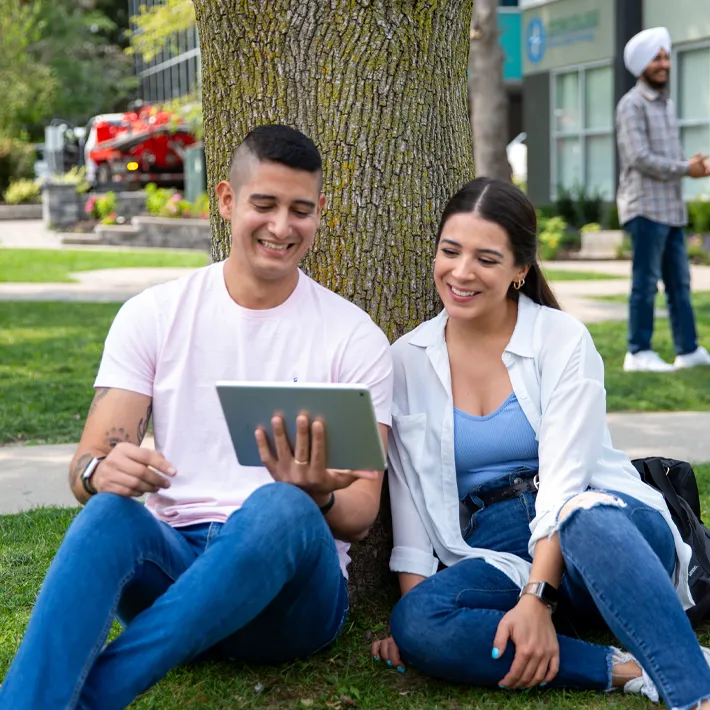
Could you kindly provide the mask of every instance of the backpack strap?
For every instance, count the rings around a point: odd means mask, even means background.
[[[710,574],[710,561],[707,550],[707,541],[704,535],[698,534],[703,527],[702,523],[698,520],[688,504],[679,497],[668,479],[664,466],[658,458],[652,458],[644,461],[644,467],[655,484],[662,493],[666,501],[676,514],[676,521],[688,529],[679,531],[686,542],[690,544],[688,537],[692,539],[691,547],[696,559],[706,572]]]
[[[650,458],[643,461],[643,466],[656,486],[663,494],[667,502],[672,508],[678,518],[685,522],[687,517],[687,513],[683,507],[675,490],[668,479],[663,465],[660,459],[656,458]]]

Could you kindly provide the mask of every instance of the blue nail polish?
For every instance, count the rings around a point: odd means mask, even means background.
[[[396,670],[401,673],[405,673],[405,669],[406,670],[402,665],[398,666]]]
[[[547,682],[542,682],[539,684],[541,688],[542,687],[543,687],[547,685]]]
[[[373,658],[374,661],[378,661],[380,660],[378,656],[376,655],[374,655]]]
[[[499,684],[499,688],[508,690],[507,686],[505,686],[501,684]]]
[[[499,649],[494,647],[492,650],[491,655],[494,660],[499,658],[500,653]]]
[[[390,660],[388,660],[387,662],[386,660],[386,665],[391,668],[392,666],[392,664]]]

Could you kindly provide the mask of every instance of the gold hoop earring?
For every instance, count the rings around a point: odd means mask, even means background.
[[[516,289],[514,290],[520,290],[525,283],[525,278],[520,278],[517,282],[513,282],[512,286]]]

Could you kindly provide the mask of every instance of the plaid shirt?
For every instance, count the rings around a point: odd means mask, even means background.
[[[682,177],[688,174],[689,162],[683,158],[678,125],[673,103],[665,94],[654,91],[639,79],[634,88],[627,92],[618,103],[616,111],[616,127],[620,172],[617,200],[620,221],[623,225],[638,215],[669,226],[682,226],[687,224],[687,209],[682,197],[681,183]]]

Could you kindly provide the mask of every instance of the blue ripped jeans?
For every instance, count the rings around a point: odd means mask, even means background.
[[[574,510],[560,526],[559,537],[566,568],[560,588],[560,603],[553,617],[558,633],[561,668],[549,687],[605,690],[611,687],[612,647],[589,643],[574,637],[581,628],[607,626],[648,672],[666,703],[673,708],[694,708],[700,699],[710,697],[710,671],[670,580],[676,560],[673,536],[661,514],[629,496],[611,492],[617,502]],[[436,574],[416,586],[396,604],[391,621],[392,635],[405,661],[431,675],[458,682],[495,687],[509,671],[516,651],[511,642],[500,659],[492,660],[493,641],[501,618],[518,603],[519,589],[511,579],[481,559],[464,560]],[[528,560],[529,524],[534,516],[535,493],[527,494],[480,509],[473,516],[463,535],[470,546],[512,553]],[[501,484],[500,480],[481,487],[482,491]]]
[[[179,664],[208,657],[275,664],[311,654],[335,640],[348,612],[347,584],[341,572],[334,539],[315,502],[305,493],[291,484],[275,483],[258,488],[224,524],[210,523],[175,529],[159,521],[137,501],[102,493],[91,499],[71,526],[45,580],[19,651],[0,689],[1,710],[75,709],[117,710],[123,708]],[[116,613],[127,626],[124,631],[104,648],[105,641]]]

